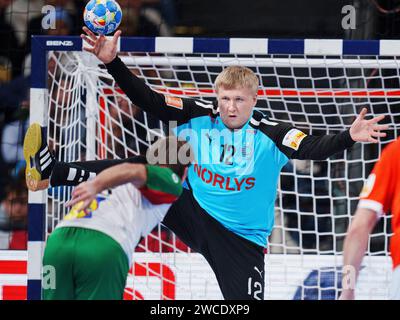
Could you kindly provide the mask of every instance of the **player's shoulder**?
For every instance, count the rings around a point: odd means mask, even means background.
[[[400,157],[400,137],[395,140],[392,141],[385,146],[383,150],[382,155],[389,158],[389,157],[393,157],[397,159]]]
[[[306,133],[296,128],[292,124],[282,121],[272,119],[265,114],[259,111],[255,111],[250,122],[250,126],[258,130],[270,139],[279,149],[282,152],[290,158],[293,152],[298,150],[301,143],[307,137]]]
[[[258,110],[255,110],[250,121],[250,126],[258,130],[266,135],[270,137],[275,137],[279,133],[286,132],[293,128],[291,124],[273,119],[272,119],[266,114]]]
[[[397,171],[397,168],[399,168],[400,164],[398,160],[400,156],[400,138],[392,141],[384,146],[381,154],[379,158],[375,164],[373,169],[370,175],[373,178],[378,175],[380,179],[392,179],[393,175],[395,175]]]
[[[209,115],[215,117],[219,114],[218,109],[218,105],[216,101],[217,100],[212,101],[203,99],[196,98],[196,99],[192,98],[190,99],[189,99],[192,106],[192,108],[194,112],[199,114],[200,115]]]
[[[400,154],[400,137],[399,137],[395,140],[394,140],[390,143],[389,143],[388,147],[391,146],[389,147],[393,148],[393,150],[399,154]]]
[[[166,105],[180,109],[184,108],[190,110],[192,113],[201,115],[206,114],[218,115],[218,107],[216,101],[212,101],[204,99],[189,97],[180,97],[176,96],[164,95]]]

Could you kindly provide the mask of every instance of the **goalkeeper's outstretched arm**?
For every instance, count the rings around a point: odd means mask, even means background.
[[[354,291],[362,260],[365,254],[368,244],[369,235],[373,229],[377,221],[377,213],[372,210],[364,208],[358,208],[356,212],[353,220],[349,227],[347,235],[344,242],[343,263],[343,271],[342,292],[339,299],[346,300],[354,299]]]
[[[352,124],[349,130],[348,130],[336,135],[319,136],[308,136],[300,147],[295,158],[300,159],[323,160],[336,153],[344,150],[352,146],[356,142],[379,143],[378,138],[382,137],[386,137],[386,133],[380,131],[387,130],[390,126],[377,123],[384,119],[384,114],[370,119],[365,119],[367,112],[367,108],[363,108],[360,113]]]
[[[85,33],[81,35],[82,39],[90,46],[83,49],[94,54],[106,65],[108,72],[112,75],[116,82],[132,102],[145,111],[148,112],[166,123],[169,121],[176,121],[180,124],[188,122],[192,118],[201,115],[208,115],[210,108],[205,108],[203,103],[197,104],[194,99],[181,98],[175,97],[165,96],[152,90],[140,79],[133,74],[131,72],[117,55],[117,45],[121,32],[117,31],[112,39],[108,39],[103,36],[97,36],[87,28],[85,26],[83,29]]]
[[[364,142],[377,143],[379,137],[385,137],[386,133],[381,131],[386,130],[390,127],[385,124],[381,125],[377,123],[385,118],[383,115],[369,119],[364,119],[368,109],[363,108],[349,130],[336,134],[323,135],[319,136],[309,135],[295,128],[287,123],[268,119],[265,123],[260,122],[260,129],[274,141],[282,152],[290,159],[313,160],[324,160],[333,155],[344,150],[352,147],[355,142]]]

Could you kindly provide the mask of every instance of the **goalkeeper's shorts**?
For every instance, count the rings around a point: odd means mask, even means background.
[[[248,300],[252,299],[261,300],[264,298],[264,281],[265,277],[264,268],[264,248],[232,232],[226,228],[219,222],[209,215],[197,202],[189,190],[185,189],[177,201],[172,205],[162,223],[171,230],[192,249],[202,254],[209,263],[215,274],[220,288],[225,299],[232,300]]]
[[[104,233],[94,230],[75,227],[63,227],[55,230],[49,237],[46,244],[43,260],[43,266],[51,266],[55,268],[55,280],[54,284],[50,281],[43,281],[43,299],[48,300],[119,300],[123,298],[123,294],[129,269],[128,258],[119,243]]]

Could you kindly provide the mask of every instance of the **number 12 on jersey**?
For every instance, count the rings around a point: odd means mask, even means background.
[[[261,282],[255,281],[254,282],[252,277],[249,277],[248,280],[248,294],[249,296],[253,296],[256,300],[263,300],[263,297],[261,297],[262,292],[262,286]]]

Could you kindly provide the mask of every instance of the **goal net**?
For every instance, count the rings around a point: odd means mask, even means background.
[[[252,69],[260,79],[257,108],[273,119],[287,122],[314,135],[336,133],[348,128],[362,108],[367,107],[370,116],[385,114],[384,123],[392,124],[387,137],[378,144],[356,144],[353,148],[323,161],[290,161],[282,170],[275,208],[275,228],[270,237],[265,260],[266,284],[265,299],[336,299],[341,287],[341,267],[343,242],[349,222],[356,209],[359,194],[365,180],[386,144],[398,137],[400,118],[399,61],[394,52],[397,42],[385,41],[297,40],[237,39],[140,38],[122,38],[120,45],[120,56],[128,68],[155,91],[181,97],[194,97],[211,101],[216,98],[212,83],[223,68],[230,65],[243,65]],[[131,104],[102,64],[95,57],[81,50],[81,40],[72,37],[67,40],[54,38],[39,39],[44,48],[33,61],[43,61],[33,72],[45,73],[41,84],[34,88],[32,98],[37,104],[31,107],[31,122],[38,120],[47,127],[48,141],[58,160],[67,162],[100,159],[124,158],[143,153],[155,137],[165,135],[165,124]],[[148,237],[141,242],[133,256],[134,263],[128,277],[125,299],[222,299],[214,274],[204,259],[190,249],[160,224]],[[392,264],[389,255],[390,223],[391,217],[389,213],[382,218],[371,236],[356,292],[360,299],[387,299]],[[36,256],[34,243],[43,243],[48,235],[67,212],[64,204],[70,197],[71,187],[50,188],[42,197],[30,195],[31,202],[43,205],[44,220],[39,220],[37,227],[43,229],[43,239],[30,239],[30,252]],[[40,259],[29,260],[29,269],[34,271]],[[43,112],[37,113],[38,104],[42,106]]]

